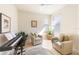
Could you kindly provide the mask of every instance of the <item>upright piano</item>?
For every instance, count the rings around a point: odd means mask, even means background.
[[[15,50],[14,54],[16,54],[15,51],[16,53],[16,49],[19,45],[19,44],[23,39],[22,40],[23,36],[21,35],[17,35],[17,36],[5,43],[1,46],[0,47],[0,52],[8,51],[14,49]]]

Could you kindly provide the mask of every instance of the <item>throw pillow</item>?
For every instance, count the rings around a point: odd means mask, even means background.
[[[64,36],[64,34],[60,34],[60,38],[59,39],[61,42],[64,41],[65,34]]]
[[[67,35],[65,35],[63,41],[68,41],[69,40],[69,36]]]

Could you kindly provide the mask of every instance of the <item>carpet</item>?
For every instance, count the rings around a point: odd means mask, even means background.
[[[53,55],[50,51],[46,49],[39,45],[39,46],[30,47],[25,49],[25,55]]]
[[[42,45],[38,45],[36,46],[35,46],[23,49],[26,51],[22,53],[24,54],[22,55],[55,55],[47,49],[41,46]],[[12,50],[8,51],[0,52],[0,55],[13,55],[14,51],[15,50]]]

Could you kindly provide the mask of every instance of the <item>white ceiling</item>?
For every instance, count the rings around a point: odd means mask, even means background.
[[[19,9],[19,10],[31,12],[37,13],[50,15],[59,10],[60,9],[61,9],[66,5],[60,4],[19,4],[15,6]]]

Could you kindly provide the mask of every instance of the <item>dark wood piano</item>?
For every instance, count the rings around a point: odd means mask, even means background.
[[[21,52],[20,52],[22,55],[23,46],[23,42],[24,44],[26,39],[24,39],[22,35],[17,35],[17,36],[5,43],[1,46],[0,47],[0,52],[7,51],[14,49],[15,51],[14,50],[14,55],[15,55],[19,54],[17,52],[19,46],[21,48]]]

